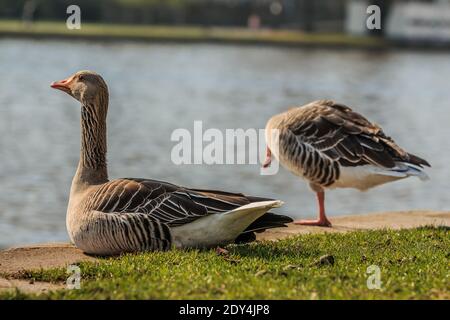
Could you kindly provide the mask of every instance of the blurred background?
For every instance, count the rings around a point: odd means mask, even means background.
[[[424,183],[413,178],[382,186],[365,193],[352,190],[336,190],[326,194],[329,216],[397,210],[447,210],[450,191],[449,146],[450,124],[450,1],[266,0],[114,0],[108,1],[22,0],[0,0],[0,198],[0,247],[37,242],[66,241],[65,214],[71,180],[77,165],[79,153],[79,104],[67,95],[49,88],[50,82],[64,78],[81,69],[91,69],[103,75],[110,88],[110,110],[108,118],[109,160],[110,177],[143,177],[160,179],[187,186],[220,189],[283,199],[286,203],[281,211],[296,217],[314,217],[316,213],[315,197],[305,183],[282,168],[276,176],[260,176],[259,165],[174,165],[169,158],[175,143],[170,140],[171,133],[179,127],[192,131],[194,120],[203,120],[203,128],[264,128],[267,119],[291,106],[301,105],[316,99],[332,99],[350,106],[378,124],[404,148],[429,160],[433,167],[428,171],[432,181]],[[77,4],[81,9],[81,30],[71,30],[66,28],[67,6]],[[369,30],[366,25],[367,7],[375,3],[381,10],[381,29]]]

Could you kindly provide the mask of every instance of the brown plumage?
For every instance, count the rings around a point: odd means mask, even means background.
[[[420,166],[430,166],[427,161],[405,151],[394,142],[392,138],[385,135],[382,129],[348,107],[329,100],[314,102],[308,107],[297,109],[287,116],[289,123],[287,127],[294,135],[303,137],[304,141],[309,142],[316,148],[322,151],[331,158],[338,161],[343,166],[358,166],[370,164],[387,168],[395,168],[395,162],[401,161]]]
[[[321,217],[318,221],[306,222],[306,224],[332,225],[325,217],[323,205],[324,188],[348,187],[365,190],[380,184],[414,175],[426,179],[426,175],[422,170],[423,166],[430,166],[427,161],[415,155],[408,153],[395,143],[393,139],[386,135],[381,128],[347,106],[328,100],[319,100],[301,107],[291,109],[273,117],[267,123],[266,131],[279,130],[278,144],[267,135],[268,151],[267,166],[270,162],[271,149],[277,149],[274,153],[281,163],[294,173],[308,180],[312,189],[318,193]]]

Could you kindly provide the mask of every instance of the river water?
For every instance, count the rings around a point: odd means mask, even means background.
[[[174,129],[183,128],[193,131],[194,121],[201,120],[204,129],[263,128],[269,117],[291,106],[300,105],[316,99],[332,99],[347,104],[377,123],[405,149],[427,159],[434,167],[427,171],[432,179],[425,183],[412,178],[382,186],[364,193],[354,190],[338,190],[327,193],[327,208],[330,216],[390,210],[428,209],[439,210],[450,209],[448,202],[450,191],[450,58],[447,52],[414,52],[402,51],[378,52],[209,45],[114,43],[101,44],[61,41],[0,40],[0,247],[46,241],[66,241],[65,214],[70,184],[79,157],[79,104],[67,95],[49,88],[50,81],[61,79],[80,69],[92,69],[103,75],[109,86],[111,98],[108,120],[108,153],[110,177],[142,177],[160,179],[187,186],[228,190],[283,199],[286,203],[282,211],[296,218],[316,216],[315,197],[305,183],[283,169],[273,176],[260,176],[259,165],[174,165],[170,156],[175,143],[170,138]]]

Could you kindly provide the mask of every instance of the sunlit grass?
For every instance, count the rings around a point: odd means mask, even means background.
[[[299,236],[275,242],[262,242],[228,247],[229,254],[220,255],[214,250],[198,251],[200,250],[159,252],[140,254],[128,254],[121,257],[104,259],[96,263],[80,263],[82,277],[80,290],[62,290],[37,296],[25,295],[19,292],[0,295],[1,298],[88,299],[450,299],[449,271],[450,241],[448,227],[394,231],[370,231],[335,234],[331,233]],[[65,268],[42,271],[21,273],[21,278],[55,282],[63,282],[67,277]],[[367,286],[367,268],[371,265],[378,265],[381,271],[381,289],[369,290]]]
[[[20,21],[12,20],[0,20],[0,35],[21,36],[74,37],[101,39],[159,40],[188,41],[234,42],[239,43],[260,43],[290,45],[317,45],[371,47],[383,47],[386,43],[381,39],[370,37],[356,37],[343,34],[313,34],[290,30],[271,30],[267,29],[255,30],[240,28],[203,27],[183,26],[126,25],[118,24],[103,24],[83,23],[80,30],[68,30],[64,21],[56,22],[36,22],[27,26]]]

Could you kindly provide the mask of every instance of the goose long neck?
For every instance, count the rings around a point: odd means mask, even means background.
[[[82,105],[81,118],[81,146],[80,159],[76,177],[79,182],[89,185],[101,184],[108,181],[107,164],[106,157],[107,147],[106,114],[108,99],[100,98],[91,103],[86,103]]]

